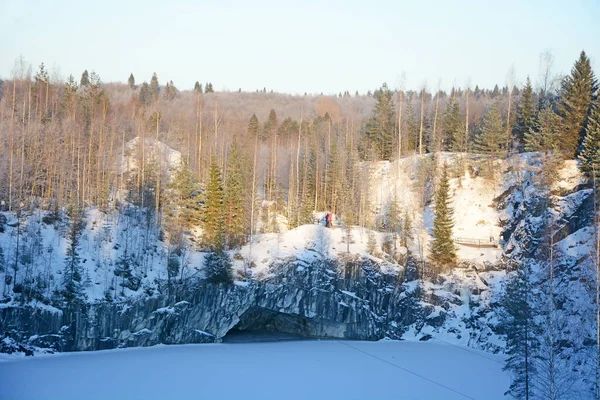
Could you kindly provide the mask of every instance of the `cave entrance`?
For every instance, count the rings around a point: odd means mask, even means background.
[[[311,322],[309,319],[295,315],[282,313],[260,307],[252,307],[241,315],[238,323],[232,328],[227,333],[223,338],[223,342],[232,343],[261,342],[269,342],[289,340],[305,340],[317,337],[311,334]]]

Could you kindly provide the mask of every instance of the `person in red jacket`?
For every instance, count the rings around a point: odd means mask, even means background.
[[[326,216],[326,226],[327,228],[331,228],[332,226],[332,215],[331,213],[327,213]]]

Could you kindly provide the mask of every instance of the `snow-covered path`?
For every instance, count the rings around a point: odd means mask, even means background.
[[[503,393],[509,385],[509,376],[502,372],[502,357],[438,342],[381,341],[377,342],[333,341],[295,341],[291,342],[188,345],[113,350],[88,353],[73,353],[12,360],[5,355],[0,365],[0,398],[7,399],[277,399],[489,399],[503,398]]]

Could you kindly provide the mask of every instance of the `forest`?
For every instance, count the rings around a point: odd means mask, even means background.
[[[446,91],[425,85],[416,89],[383,85],[365,93],[349,90],[336,95],[275,93],[265,88],[254,91],[220,91],[210,82],[195,82],[192,90],[179,90],[172,81],[162,82],[156,74],[140,78],[131,73],[125,83],[101,81],[101,71],[89,70],[63,80],[42,63],[35,69],[22,57],[16,60],[11,76],[0,79],[0,233],[11,232],[0,248],[0,272],[4,272],[3,302],[40,302],[58,307],[72,307],[86,303],[86,287],[93,286],[82,253],[93,254],[81,237],[98,228],[97,264],[111,265],[102,279],[103,300],[113,303],[141,290],[148,296],[183,284],[195,274],[192,252],[206,253],[203,263],[207,280],[216,285],[249,278],[250,272],[232,273],[232,258],[243,259],[238,251],[262,234],[280,234],[303,225],[321,223],[322,213],[333,214],[349,252],[354,227],[384,234],[383,251],[395,257],[397,244],[408,251],[390,262],[415,267],[415,278],[437,282],[461,263],[457,254],[452,179],[460,188],[467,177],[483,179],[484,184],[492,188],[506,172],[516,175],[522,187],[519,198],[514,185],[505,193],[514,201],[513,220],[498,221],[507,236],[499,265],[493,267],[507,272],[499,317],[506,342],[506,369],[515,375],[508,393],[518,398],[529,398],[530,393],[564,394],[573,388],[561,374],[571,365],[573,371],[587,371],[564,343],[576,343],[566,325],[554,318],[559,309],[572,321],[580,304],[588,306],[581,314],[587,327],[600,324],[598,211],[596,187],[600,179],[600,110],[597,79],[588,56],[583,50],[567,76],[555,74],[551,52],[541,54],[539,81],[517,84],[514,70],[509,71],[504,82],[489,89],[469,84]],[[562,265],[555,274],[555,238],[564,238],[554,225],[569,211],[568,195],[584,196],[593,191],[593,216],[584,214],[577,226],[594,226],[595,275]],[[435,209],[429,240],[414,239],[413,216],[394,195],[387,204],[373,204],[370,190],[382,166],[414,158],[417,168],[410,175],[415,207]],[[558,194],[554,188],[568,165],[576,165],[585,180],[571,192]],[[533,180],[506,160],[519,156],[541,160],[532,188],[526,188]],[[55,226],[60,233],[58,245],[42,249],[42,224]],[[53,252],[62,245],[65,251],[59,278],[52,275]],[[561,285],[566,281],[580,282],[586,295],[576,300]],[[600,345],[589,338],[578,344],[588,354]],[[89,227],[88,215],[102,216],[105,225]],[[109,245],[120,254],[114,261],[99,249]],[[596,362],[595,394],[600,393],[600,362]],[[158,264],[159,271],[153,285],[144,280]],[[522,234],[517,251],[512,232]],[[377,244],[369,232],[368,252]],[[120,235],[113,244],[111,229]],[[539,370],[552,367],[547,377]]]
[[[118,208],[124,199],[153,212],[155,222],[169,232],[180,232],[201,221],[205,232],[204,245],[231,248],[244,244],[253,232],[271,232],[277,229],[276,216],[285,216],[289,228],[312,222],[312,211],[327,210],[343,217],[346,224],[373,227],[386,222],[377,221],[363,193],[369,172],[362,161],[392,160],[415,154],[436,154],[443,152],[486,155],[489,166],[481,171],[491,176],[493,160],[529,150],[555,154],[562,159],[581,158],[582,169],[590,175],[597,160],[598,116],[596,109],[597,81],[584,51],[566,77],[554,76],[552,53],[542,54],[541,79],[535,91],[529,77],[521,88],[514,85],[514,70],[508,74],[510,84],[489,89],[457,86],[448,93],[441,91],[391,89],[387,84],[365,94],[311,95],[296,96],[267,92],[266,88],[255,92],[217,92],[211,83],[195,83],[194,91],[179,91],[172,81],[161,84],[156,74],[139,85],[132,73],[126,83],[103,83],[99,73],[84,71],[78,81],[72,75],[62,83],[41,64],[35,73],[22,57],[16,61],[11,79],[2,80],[0,111],[1,148],[0,195],[3,209],[10,211],[38,208],[54,211],[95,206],[103,210]],[[183,161],[173,172],[158,152],[152,151],[160,142],[182,153]],[[423,188],[433,185],[439,171],[423,165]],[[139,168],[127,171],[120,165],[126,157],[134,157]],[[136,147],[134,156],[127,144],[136,137],[146,145]],[[459,177],[466,166],[460,164],[451,173]],[[431,189],[422,202],[432,201]]]

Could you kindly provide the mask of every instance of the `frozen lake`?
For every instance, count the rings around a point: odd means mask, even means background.
[[[503,357],[475,350],[437,342],[383,341],[377,342],[304,340],[268,342],[165,346],[125,349],[83,353],[70,353],[22,358],[0,355],[0,398],[5,399],[233,399],[496,399],[502,398],[509,384],[509,376],[502,371]]]

